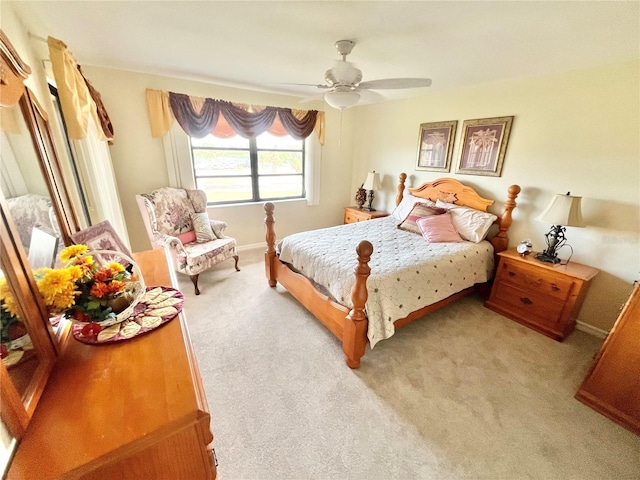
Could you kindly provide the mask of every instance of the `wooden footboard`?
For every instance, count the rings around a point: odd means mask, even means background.
[[[310,280],[292,270],[278,259],[275,248],[276,238],[275,230],[274,205],[269,202],[264,207],[266,215],[265,219],[266,233],[265,271],[269,286],[274,287],[279,283],[285,288],[341,341],[347,364],[350,368],[358,368],[366,349],[368,322],[365,312],[365,307],[368,297],[366,283],[371,271],[368,263],[373,252],[373,245],[368,241],[362,240],[356,248],[357,264],[354,270],[355,283],[351,293],[351,302],[353,306],[351,310],[335,302],[329,297],[318,291]],[[480,197],[474,190],[453,179],[443,178],[410,190],[413,195],[434,201],[444,196],[457,199],[456,203],[485,211],[494,201]],[[520,186],[512,185],[508,190],[508,198],[504,205],[503,215],[496,221],[498,225],[498,233],[490,240],[496,253],[505,249],[508,244],[508,230],[512,222],[512,212],[516,205],[515,201],[520,190]],[[468,294],[473,292],[475,288],[471,287],[436,303],[422,308],[395,322],[395,328],[399,328]],[[402,173],[399,178],[397,205],[402,201],[406,174]]]
[[[366,349],[368,323],[365,312],[365,307],[368,296],[366,282],[370,272],[369,262],[373,249],[372,244],[366,240],[361,242],[356,249],[358,263],[354,270],[355,278],[355,283],[351,293],[352,306],[351,310],[337,303],[327,296],[318,291],[310,280],[292,270],[278,259],[275,248],[274,205],[268,201],[264,207],[266,215],[265,220],[267,249],[265,253],[265,272],[270,286],[275,287],[278,282],[332,332],[342,342],[347,364],[350,368],[358,368]]]

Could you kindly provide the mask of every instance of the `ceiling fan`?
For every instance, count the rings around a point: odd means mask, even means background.
[[[335,65],[325,72],[325,84],[311,85],[321,89],[328,89],[324,94],[324,100],[332,107],[342,110],[354,106],[360,99],[362,90],[389,89],[401,89],[427,87],[431,85],[431,80],[424,78],[395,78],[375,80],[362,82],[362,72],[351,63],[346,60],[346,56],[353,50],[356,42],[349,40],[339,40],[334,44],[343,60],[336,61]]]

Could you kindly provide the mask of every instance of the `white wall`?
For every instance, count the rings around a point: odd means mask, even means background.
[[[393,209],[398,172],[407,172],[412,186],[444,176],[450,176],[476,187],[483,196],[498,199],[494,212],[500,212],[509,184],[519,184],[522,188],[510,233],[511,246],[526,238],[531,238],[536,250],[545,249],[544,236],[551,226],[535,220],[557,192],[583,196],[582,209],[587,228],[567,228],[567,237],[574,250],[573,260],[602,270],[593,282],[580,315],[580,320],[602,329],[609,329],[617,317],[620,306],[629,295],[632,282],[640,277],[640,97],[639,64],[635,62],[551,76],[483,85],[467,89],[428,94],[419,98],[360,107],[356,109],[354,146],[354,173],[351,187],[354,191],[370,169],[384,173],[384,192],[375,203],[381,208]],[[515,115],[501,177],[490,177],[455,174],[460,148],[460,138],[463,120]],[[458,130],[450,175],[415,170],[419,123],[458,120]],[[566,248],[559,252],[564,259],[571,252]]]

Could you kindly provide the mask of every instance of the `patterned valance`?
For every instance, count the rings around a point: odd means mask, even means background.
[[[324,112],[313,110],[308,111],[286,108],[237,104],[222,100],[207,98],[193,97],[183,94],[147,89],[146,94],[152,137],[161,137],[167,133],[175,119],[189,136],[201,138],[210,134],[223,138],[238,134],[246,138],[253,138],[265,132],[280,136],[287,135],[299,140],[306,138],[315,130],[321,144],[324,144]]]

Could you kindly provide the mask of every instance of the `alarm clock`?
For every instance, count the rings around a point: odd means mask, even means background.
[[[517,252],[522,256],[526,256],[532,252],[532,244],[530,240],[527,239],[522,241],[521,242],[516,248]]]

